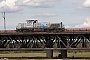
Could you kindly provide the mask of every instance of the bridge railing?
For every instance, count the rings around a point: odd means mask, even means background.
[[[0,33],[8,32],[9,33],[13,33],[17,31],[14,30],[0,30]]]
[[[65,31],[62,32],[62,33],[77,33],[77,32],[89,33],[90,32],[90,29],[84,29],[84,28],[81,29],[81,28],[78,28],[77,29],[76,28],[74,29],[74,28],[67,28],[67,29],[65,29]],[[19,32],[16,32],[15,30],[6,30],[6,31],[5,30],[0,30],[0,33],[19,33]],[[55,33],[55,32],[34,32],[39,34],[39,33]],[[20,32],[20,33],[24,33],[24,32]],[[25,32],[25,33],[28,33],[28,32]],[[57,32],[56,33],[57,33]],[[61,33],[61,32],[60,32]]]
[[[69,29],[65,29],[65,32],[90,32],[90,29],[80,28],[75,29],[77,28],[74,29],[73,27],[72,30],[70,27]]]

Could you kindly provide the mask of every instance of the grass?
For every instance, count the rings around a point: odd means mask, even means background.
[[[46,52],[45,51],[43,52],[33,52],[23,53],[25,52],[21,53],[16,53],[12,52],[8,53],[0,54],[0,57],[46,57]],[[53,55],[54,57],[59,56],[57,55],[61,53],[58,52],[54,52]]]
[[[73,53],[68,53],[68,57],[74,56],[75,57],[90,57],[90,53],[88,52],[84,53],[86,52],[82,53],[75,53],[77,54]]]
[[[44,52],[39,53],[41,52],[33,52],[29,53],[31,52],[27,53],[12,53],[14,52],[10,53],[12,52],[8,53],[0,54],[0,58],[12,58],[10,59],[18,57],[17,58],[19,57],[20,58],[26,58],[24,57],[28,58],[32,58],[32,59],[36,58],[36,60],[39,56],[40,57],[48,59],[46,57],[46,53]],[[85,52],[79,53],[80,52],[76,53],[68,53],[68,57],[72,58],[76,58],[74,57],[79,58],[84,58],[88,57],[89,59],[90,55],[90,52]],[[57,55],[61,53],[57,52],[54,52],[53,55],[55,57],[59,56]]]
[[[45,53],[11,53],[7,54],[0,54],[0,57],[38,57],[39,56],[44,57],[45,55]]]

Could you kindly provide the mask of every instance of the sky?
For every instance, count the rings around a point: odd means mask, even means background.
[[[26,23],[26,20],[33,19],[38,20],[40,22],[47,22],[54,23],[58,23],[62,22],[64,24],[65,28],[81,28],[90,27],[90,0],[0,0],[0,13],[1,11],[0,16],[0,30],[3,30],[4,29],[4,25],[3,12],[6,12],[6,17],[5,15],[6,21],[6,29],[9,30],[15,30],[17,25],[19,24],[17,23]]]

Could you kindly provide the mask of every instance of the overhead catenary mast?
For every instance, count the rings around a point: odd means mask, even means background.
[[[2,12],[3,17],[4,21],[4,29],[6,32],[6,25],[5,16],[5,12]]]

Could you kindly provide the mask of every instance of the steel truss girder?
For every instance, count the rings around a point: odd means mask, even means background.
[[[87,43],[90,44],[90,38],[88,37],[87,39],[87,36],[83,35],[60,35],[56,34],[58,35],[25,35],[19,36],[21,35],[13,36],[0,36],[0,44],[1,42],[0,46],[2,46],[0,48],[53,48],[55,47],[53,47],[55,43],[57,46],[57,47],[54,48],[78,48],[76,47],[80,44],[81,44],[80,48],[90,48],[90,47],[87,47]]]

